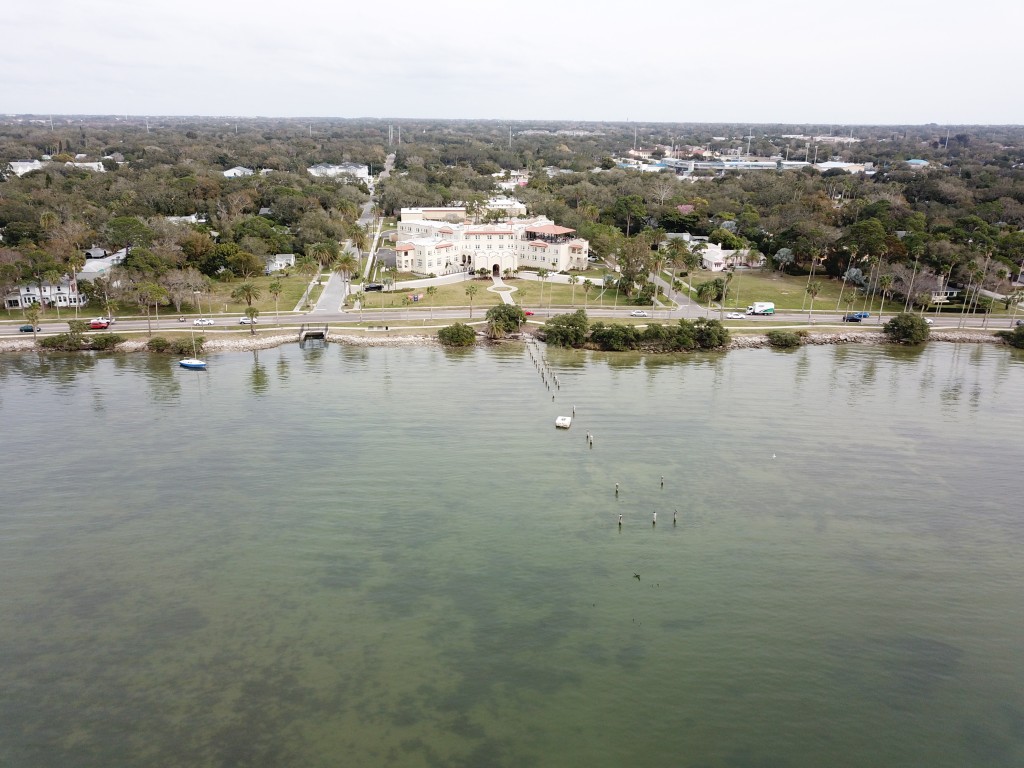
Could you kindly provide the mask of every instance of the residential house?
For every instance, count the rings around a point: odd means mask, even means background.
[[[295,254],[289,253],[287,254],[277,254],[265,257],[265,273],[269,275],[274,272],[294,268],[295,264]]]

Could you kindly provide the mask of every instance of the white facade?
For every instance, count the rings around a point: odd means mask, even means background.
[[[44,163],[39,160],[27,160],[25,161],[11,161],[9,164],[12,172],[16,175],[20,177],[31,171],[40,169],[44,167]]]
[[[440,221],[452,223],[461,223],[466,221],[467,215],[465,206],[451,206],[447,207],[425,208],[421,207],[409,208],[401,208],[400,213],[401,222],[410,222],[424,220]]]
[[[21,309],[45,302],[46,306],[55,306],[61,308],[84,307],[87,303],[87,298],[77,290],[77,286],[69,279],[64,277],[55,286],[45,282],[41,288],[34,284],[21,286],[7,295],[5,299],[5,306],[10,309]]]
[[[272,272],[293,268],[295,265],[295,254],[290,253],[288,254],[278,254],[265,257],[265,270],[268,274]]]
[[[223,176],[230,178],[235,178],[253,175],[254,171],[245,167],[237,166],[223,172]]]
[[[707,242],[701,253],[702,269],[715,272],[722,271],[727,268],[740,266],[747,267],[758,267],[763,266],[766,260],[764,256],[759,253],[753,259],[750,249],[734,250],[723,249],[719,244]]]
[[[544,216],[529,220],[520,220],[497,224],[468,225],[419,219],[399,222],[396,249],[396,266],[401,271],[427,275],[441,275],[485,269],[496,276],[523,268],[536,269],[544,268],[552,272],[586,269],[590,244],[585,240],[573,237],[574,230],[556,225]]]

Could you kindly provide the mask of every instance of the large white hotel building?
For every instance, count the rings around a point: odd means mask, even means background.
[[[439,275],[485,269],[493,275],[500,275],[522,269],[546,269],[552,272],[587,269],[589,242],[574,236],[575,230],[556,225],[545,217],[512,220],[495,224],[466,224],[457,219],[464,219],[464,209],[402,209],[397,235],[396,266],[401,271],[425,275]]]

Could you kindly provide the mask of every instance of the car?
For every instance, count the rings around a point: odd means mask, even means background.
[[[193,321],[193,326],[211,326],[215,324],[213,319],[207,318],[198,318]]]
[[[647,311],[641,310],[635,310],[629,313],[631,317],[646,318],[650,316]]]
[[[34,326],[30,324],[24,324],[19,327],[19,332],[25,332],[29,333],[33,332],[37,332],[41,330],[38,326]]]
[[[366,292],[372,291],[383,292],[383,284],[370,283],[363,286],[363,291]]]
[[[857,312],[852,314],[861,319],[866,319],[870,317],[870,313],[865,311]]]
[[[731,312],[726,314],[726,319],[730,319],[734,320],[739,319],[744,319],[745,316],[741,313],[735,312]]]
[[[524,314],[526,315],[524,316],[532,316],[535,314],[534,312],[529,310],[525,310]]]
[[[90,329],[105,329],[109,327],[109,323],[104,319],[93,319],[89,325]]]
[[[862,322],[863,318],[860,316],[860,312],[855,314],[847,314],[841,319],[845,322]]]
[[[1016,320],[1015,322],[1015,326],[1024,326],[1024,320]]]
[[[930,318],[925,318],[924,321],[927,325],[932,325],[934,321]]]
[[[248,316],[244,316],[239,319],[239,324],[257,324],[257,318],[249,318]]]

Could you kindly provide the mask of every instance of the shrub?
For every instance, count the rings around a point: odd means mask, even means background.
[[[929,327],[925,320],[917,315],[909,313],[900,313],[894,317],[883,326],[883,330],[890,341],[903,344],[921,344],[929,338]]]
[[[104,334],[98,334],[90,337],[91,348],[95,350],[109,350],[114,348],[125,340],[123,336],[113,333],[108,333]]]
[[[578,310],[569,314],[558,315],[549,319],[544,325],[544,335],[545,341],[556,346],[579,347],[586,341],[589,324],[585,310]]]
[[[1016,348],[1024,349],[1024,326],[1016,326],[1012,331],[999,331],[995,334],[1012,346]]]
[[[502,338],[505,334],[517,331],[526,319],[525,311],[521,307],[514,305],[499,304],[489,309],[486,314],[491,338]]]
[[[714,319],[699,318],[693,322],[694,333],[697,344],[701,349],[715,349],[723,347],[729,343],[729,332],[719,321]]]
[[[61,351],[77,351],[83,349],[83,340],[80,334],[69,332],[43,338],[38,341],[41,348]]]
[[[770,345],[777,348],[793,348],[801,345],[802,341],[801,335],[796,332],[776,329],[767,332],[767,338]]]
[[[193,354],[197,354],[202,351],[205,339],[201,335],[193,338],[180,338],[172,340],[169,346],[169,350],[172,354],[192,356]]]
[[[162,337],[152,337],[147,343],[147,349],[152,352],[162,353],[167,352],[170,347],[170,342],[166,339]]]
[[[475,332],[467,325],[463,323],[457,323],[443,328],[438,331],[438,339],[444,346],[460,347],[464,347],[473,345],[475,341]]]

